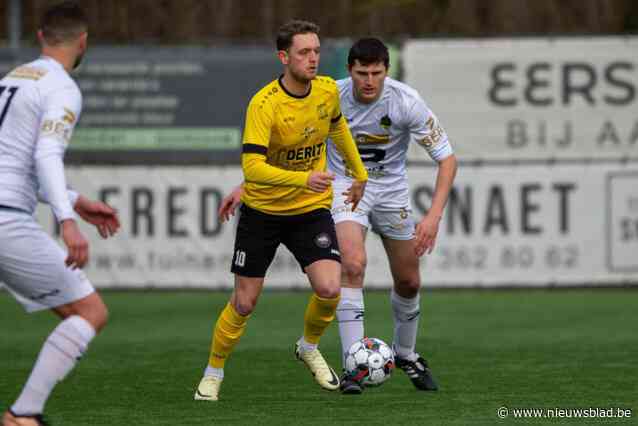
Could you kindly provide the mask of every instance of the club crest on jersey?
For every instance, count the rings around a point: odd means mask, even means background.
[[[328,118],[329,117],[328,112],[326,108],[326,104],[324,103],[317,105],[317,112],[319,120],[323,120]]]
[[[328,248],[331,244],[332,243],[331,239],[329,235],[325,233],[320,233],[315,237],[314,241],[317,246],[321,248]]]
[[[386,115],[382,117],[379,124],[380,124],[380,126],[386,130],[388,130],[392,124],[392,122],[389,116],[387,115]]]

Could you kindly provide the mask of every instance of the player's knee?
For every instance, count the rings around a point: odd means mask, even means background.
[[[418,293],[421,285],[419,277],[415,276],[416,277],[411,277],[399,279],[395,284],[395,291],[401,296],[407,298],[411,298],[415,297]]]
[[[109,313],[108,309],[101,299],[82,310],[79,314],[81,316],[91,324],[98,334],[106,325],[108,321],[109,317]]]
[[[246,296],[244,297],[236,297],[233,306],[238,314],[242,316],[246,316],[251,314],[255,309],[258,299]]]
[[[315,285],[315,292],[319,297],[327,299],[334,299],[340,295],[340,283],[337,281],[333,282],[329,282],[322,285]]]
[[[366,258],[363,256],[347,256],[342,259],[342,272],[350,283],[356,283],[362,280],[365,272],[366,266]]]

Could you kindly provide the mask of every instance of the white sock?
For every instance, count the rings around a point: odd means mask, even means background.
[[[216,377],[220,379],[224,379],[224,369],[222,368],[218,368],[212,367],[208,364],[206,370],[205,368],[204,376],[211,376]]]
[[[18,415],[34,415],[42,413],[46,402],[55,385],[66,377],[86,350],[90,342],[94,338],[96,333],[94,329],[86,320],[79,316],[70,316],[59,324],[48,337],[43,346],[30,375],[20,395],[11,408],[12,411]]]
[[[298,340],[299,348],[300,352],[308,352],[317,349],[318,345],[307,342],[303,336]]]
[[[345,367],[345,355],[350,347],[357,341],[364,337],[364,301],[362,288],[344,288],[341,289],[341,297],[336,312],[342,350],[342,367]]]
[[[394,337],[393,346],[396,353],[400,358],[407,359],[414,362],[417,358],[415,351],[415,347],[419,321],[420,311],[420,297],[418,293],[414,298],[410,299],[402,297],[395,293],[394,288],[391,293],[391,302],[395,327],[394,330]]]

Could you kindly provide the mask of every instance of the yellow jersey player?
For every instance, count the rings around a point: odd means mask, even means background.
[[[352,172],[352,185],[344,190],[345,202],[354,209],[363,195],[367,173],[340,109],[338,87],[331,78],[316,76],[320,55],[319,28],[313,23],[295,20],[281,26],[277,38],[278,56],[284,67],[283,75],[267,85],[254,96],[248,107],[243,141],[242,166],[245,180],[240,220],[238,224],[231,271],[235,274],[235,290],[216,322],[211,347],[209,362],[195,394],[197,400],[217,400],[226,361],[243,333],[263,287],[264,276],[281,242],[291,251],[308,277],[313,292],[305,312],[303,334],[296,344],[296,356],[305,363],[320,386],[329,390],[339,389],[339,379],[317,348],[321,336],[334,318],[340,294],[340,254],[333,220],[331,215],[333,174],[326,172],[326,138],[331,137]]]

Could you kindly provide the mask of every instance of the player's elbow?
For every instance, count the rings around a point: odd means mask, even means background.
[[[446,172],[452,176],[456,175],[458,168],[458,162],[455,155],[453,153],[439,161],[439,167]]]
[[[265,162],[264,161],[254,157],[244,155],[242,158],[242,168],[245,180],[251,182],[259,182],[260,173],[259,173],[261,165]]]

